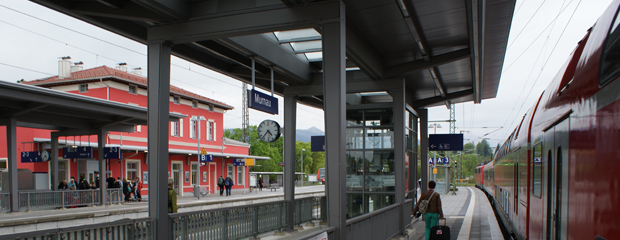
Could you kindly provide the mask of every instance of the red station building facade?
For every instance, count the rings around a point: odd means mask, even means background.
[[[223,137],[224,113],[234,107],[171,85],[170,90],[170,112],[188,116],[177,122],[170,122],[169,135],[169,177],[173,177],[178,194],[189,196],[193,194],[193,188],[196,184],[212,193],[217,192],[217,180],[220,176],[232,178],[235,184],[231,189],[239,191],[249,187],[249,175],[247,166],[236,166],[232,163],[237,159],[245,159],[250,166],[254,160],[269,159],[265,157],[248,156],[250,145]],[[125,65],[120,65],[115,68],[104,66],[83,70],[80,64],[71,64],[67,59],[59,60],[59,75],[21,83],[102,99],[104,101],[111,101],[144,107],[147,107],[147,79],[137,70],[128,73]],[[135,126],[135,132],[109,132],[105,137],[107,147],[121,147],[121,159],[106,159],[107,171],[115,178],[135,179],[137,177],[143,181],[142,196],[148,196],[147,134],[147,126]],[[68,180],[73,176],[76,180],[83,177],[94,183],[95,173],[98,169],[97,136],[71,136],[59,138],[59,147],[93,146],[94,158],[67,159],[63,158],[63,150],[59,149],[59,166],[58,181]],[[17,127],[17,152],[38,151],[51,151],[50,130]],[[42,174],[49,177],[50,167],[49,161],[30,163],[18,160],[17,169],[29,169],[34,174]],[[202,149],[214,157],[212,162],[200,162],[198,154]],[[3,147],[0,151],[0,167],[6,167],[7,151]],[[0,146],[6,146],[6,129],[0,126]]]

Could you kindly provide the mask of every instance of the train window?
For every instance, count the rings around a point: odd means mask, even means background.
[[[620,73],[620,27],[619,29],[620,21],[620,15],[618,11],[610,28],[607,38],[606,38],[601,58],[599,69],[599,83],[601,86],[616,78]]]
[[[542,188],[542,164],[543,160],[542,155],[542,148],[541,143],[539,143],[534,146],[533,157],[533,164],[532,162],[533,170],[533,178],[532,195],[536,197],[541,198]]]

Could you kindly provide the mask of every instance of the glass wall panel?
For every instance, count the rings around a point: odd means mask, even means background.
[[[364,202],[363,195],[360,193],[347,193],[347,205],[346,218],[348,219],[356,217],[361,215],[364,214]]]
[[[347,170],[346,187],[347,191],[362,191],[363,187],[363,166],[364,164],[363,151],[347,151]]]
[[[395,182],[394,167],[394,151],[372,151],[366,150],[365,153],[366,158],[364,171],[365,175],[365,191],[394,191]]]
[[[365,119],[364,117],[365,126],[389,126],[393,125],[393,111],[390,109],[377,109],[375,110],[365,110]]]
[[[364,138],[363,129],[361,128],[348,128],[346,131],[346,148],[349,149],[363,149],[364,145]]]
[[[367,208],[366,213],[369,213],[382,208],[386,207],[395,203],[395,199],[393,194],[365,194],[365,198],[367,205],[366,210]]]
[[[373,128],[371,129],[366,129],[365,149],[390,149],[394,148],[394,144],[393,139],[394,133],[392,128],[380,129]]]
[[[347,127],[363,126],[363,110],[347,110],[346,118],[347,120]]]

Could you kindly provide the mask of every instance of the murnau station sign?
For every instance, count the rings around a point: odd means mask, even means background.
[[[278,115],[278,99],[276,98],[260,92],[253,89],[248,90],[249,99],[248,103],[248,107],[251,108],[268,113]]]

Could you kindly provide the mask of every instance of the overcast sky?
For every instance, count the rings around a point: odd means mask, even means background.
[[[577,44],[611,2],[611,0],[517,0],[503,70],[497,97],[475,105],[471,103],[456,104],[456,132],[465,131],[465,141],[479,142],[483,137],[488,139],[493,147],[504,140],[550,82]],[[126,62],[130,68],[147,67],[146,46],[25,0],[0,0],[0,80],[14,82],[20,79],[31,80],[56,75],[58,70],[57,61],[60,56],[71,56],[73,62],[83,61],[85,69],[104,65],[115,67],[117,63]],[[172,57],[171,84],[234,106],[235,110],[225,113],[225,128],[236,128],[241,126],[241,82],[177,58]],[[299,104],[297,129],[307,129],[314,126],[324,131],[323,111]],[[283,124],[283,103],[280,97],[280,115],[276,116],[250,110],[250,125],[256,125],[265,119],[273,119]],[[444,106],[429,109],[429,120],[449,120],[449,110]],[[448,133],[448,123],[440,123],[442,128],[437,129],[437,133]]]

